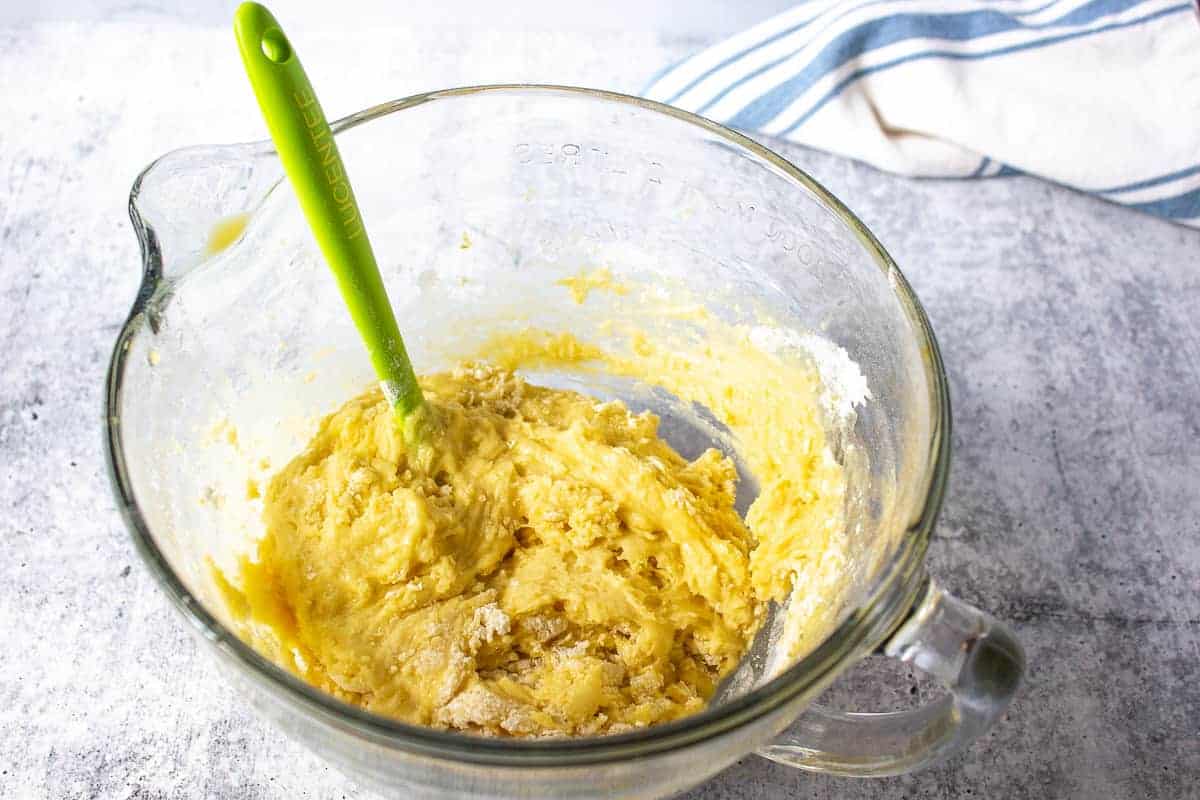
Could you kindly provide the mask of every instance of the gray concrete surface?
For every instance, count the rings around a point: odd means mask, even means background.
[[[958,594],[1012,622],[1029,652],[1029,682],[1002,725],[951,762],[911,776],[874,782],[815,777],[749,757],[688,796],[695,798],[1200,798],[1200,403],[1200,235],[1026,178],[957,183],[909,181],[822,154],[782,148],[860,214],[900,262],[928,309],[947,360],[955,412],[953,478],[930,560],[935,574]],[[126,190],[140,167],[160,153],[183,144],[258,138],[260,127],[227,32],[168,24],[123,23],[0,29],[0,616],[0,798],[356,798],[356,788],[299,746],[280,739],[226,688],[139,563],[112,501],[100,449],[101,383],[111,344],[138,284],[138,252],[125,213]],[[301,31],[306,62],[332,113],[435,86],[506,80],[543,80],[636,90],[646,75],[697,44],[647,34],[429,32],[375,31],[357,38]],[[876,667],[843,680],[835,699],[866,709],[903,704],[929,691],[912,673]]]

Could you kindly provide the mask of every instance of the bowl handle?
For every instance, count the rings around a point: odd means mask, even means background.
[[[909,663],[938,679],[950,692],[916,709],[884,713],[850,713],[810,707],[780,737],[758,751],[763,757],[805,770],[848,776],[887,776],[910,772],[961,750],[997,722],[1016,693],[1025,669],[1023,650],[1009,629],[991,616],[945,593],[928,580],[911,612],[879,650],[888,656]]]

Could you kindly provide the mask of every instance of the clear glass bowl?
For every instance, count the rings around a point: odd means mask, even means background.
[[[765,667],[771,642],[756,642],[744,674],[698,716],[608,737],[535,740],[486,739],[408,725],[343,704],[279,669],[238,638],[212,584],[209,562],[226,563],[260,533],[254,507],[245,497],[246,463],[265,456],[277,467],[301,448],[314,420],[372,381],[370,367],[269,143],[191,148],[168,154],[145,169],[130,194],[131,217],[143,248],[144,282],[115,346],[107,382],[106,433],[113,485],[134,541],[161,586],[252,706],[365,786],[407,796],[662,797],[700,782],[751,751],[810,771],[882,776],[912,769],[961,747],[996,721],[1015,691],[1024,667],[1020,648],[1003,626],[931,585],[922,561],[946,482],[950,426],[946,382],[934,337],[919,303],[895,264],[862,223],[813,179],[764,146],[698,117],[642,99],[589,90],[543,86],[487,86],[422,94],[366,110],[334,125],[414,361],[422,371],[444,366],[498,325],[525,324],[602,338],[597,319],[548,294],[555,281],[591,265],[608,265],[624,279],[686,287],[719,318],[736,322],[764,312],[791,329],[817,334],[845,350],[866,377],[872,397],[833,443],[850,480],[849,527],[853,555],[834,624],[822,643],[773,677]],[[839,673],[874,651],[908,661],[939,678],[950,691],[920,709],[884,714],[839,713],[812,702]],[[237,242],[215,256],[205,252],[215,222],[246,213],[251,222]],[[684,450],[695,445],[696,428],[672,424],[677,408],[655,407]],[[622,394],[615,384],[591,389]]]

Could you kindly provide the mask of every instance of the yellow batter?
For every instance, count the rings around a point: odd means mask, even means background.
[[[744,330],[728,328],[717,341],[694,349],[654,343],[634,331],[625,354],[614,355],[565,335],[531,331],[495,338],[482,361],[421,379],[426,397],[442,422],[423,458],[408,457],[390,409],[377,390],[355,398],[324,420],[308,448],[274,477],[264,495],[265,534],[255,559],[243,559],[237,585],[217,575],[235,614],[255,627],[255,644],[309,682],[353,704],[410,722],[494,735],[574,735],[613,732],[673,719],[697,711],[744,653],[771,600],[783,601],[795,583],[813,584],[841,569],[840,535],[844,477],[825,443],[812,370],[756,348]],[[688,462],[658,437],[656,416],[632,413],[622,404],[528,384],[512,370],[532,366],[595,370],[644,378],[711,410],[730,430],[761,489],[744,522],[733,508],[737,479],[733,462],[714,449]],[[817,607],[789,622],[789,646],[795,651],[823,633],[835,609]]]

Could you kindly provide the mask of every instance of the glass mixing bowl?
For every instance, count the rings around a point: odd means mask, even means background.
[[[831,433],[833,451],[846,466],[851,557],[827,637],[781,671],[769,670],[770,637],[760,637],[739,673],[700,715],[605,738],[490,739],[407,725],[339,702],[280,669],[240,640],[212,582],[210,563],[227,564],[262,531],[244,484],[251,471],[281,465],[302,448],[314,420],[372,382],[371,368],[269,143],[189,148],[166,155],[145,169],[131,192],[131,216],[142,246],[144,281],[114,349],[107,385],[106,434],[113,486],[137,547],[158,582],[250,705],[363,785],[402,796],[662,797],[698,783],[750,752],[807,770],[863,776],[903,773],[957,750],[995,722],[1015,692],[1024,668],[1020,646],[1003,626],[931,584],[923,560],[947,479],[950,433],[947,386],[933,333],[906,280],[873,235],[830,193],[785,159],[738,134],[695,116],[645,100],[598,91],[546,86],[489,86],[428,93],[377,106],[334,125],[414,363],[424,372],[445,365],[498,326],[531,325],[603,340],[603,326],[550,289],[589,265],[609,266],[617,278],[684,288],[724,322],[740,322],[766,313],[779,324],[838,346],[859,366],[871,393],[842,432]],[[842,713],[812,704],[826,686],[865,655],[879,652],[910,663],[941,680],[949,691],[920,708],[883,714]],[[704,444],[704,433],[663,399],[663,430],[682,451]],[[250,222],[232,245],[213,255],[209,239],[215,224],[236,214]],[[538,379],[621,396],[622,386],[580,383],[579,377],[547,374]]]

